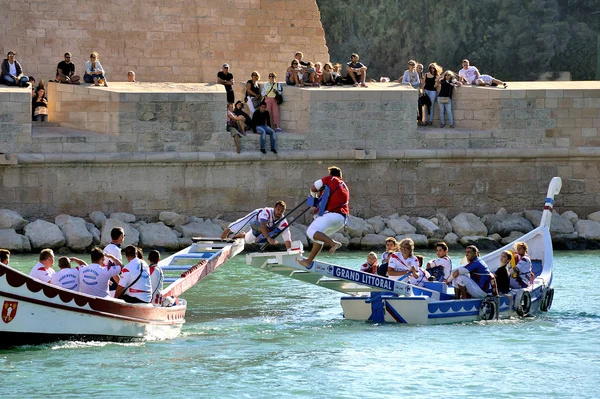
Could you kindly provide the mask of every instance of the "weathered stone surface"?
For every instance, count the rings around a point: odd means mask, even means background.
[[[159,213],[159,220],[163,222],[166,225],[172,227],[178,225],[184,225],[189,222],[189,218],[190,217],[173,212],[168,211],[164,211]]]
[[[350,242],[349,238],[338,232],[332,234],[331,238],[336,241],[340,242],[343,246],[343,247],[347,247],[348,246]]]
[[[63,214],[55,217],[55,224],[59,227],[63,234],[66,242],[66,246],[74,251],[81,252],[86,250],[86,248],[93,244],[93,236],[88,230],[84,219]]]
[[[290,226],[290,230],[292,239],[292,241],[300,241],[304,247],[305,248],[309,247],[308,246],[308,239],[305,233],[299,228],[297,227],[300,225],[296,225],[294,224]]]
[[[574,225],[576,224],[579,219],[578,215],[575,212],[571,211],[567,211],[563,213],[560,215],[564,218],[569,220]],[[596,221],[600,221],[600,220],[596,220]]]
[[[374,217],[366,220],[373,228],[375,234],[379,234],[381,232],[386,228],[386,224],[384,220],[381,216],[376,216]]]
[[[459,237],[454,233],[449,233],[444,236],[443,241],[447,243],[449,245],[455,245],[458,243]]]
[[[349,249],[361,249],[361,243],[362,237],[354,237],[350,239],[348,246]]]
[[[506,237],[502,238],[500,242],[501,242],[502,245],[506,245],[518,239],[523,236],[523,233],[518,231],[513,231]]]
[[[132,214],[120,212],[115,212],[117,213],[112,213],[110,216],[111,219],[117,219],[122,221],[126,223],[132,223],[136,221],[136,216]]]
[[[202,222],[192,222],[187,224],[183,226],[176,226],[175,228],[183,234],[183,237],[219,237],[223,233],[223,229],[219,226],[208,219]]]
[[[552,237],[553,246],[554,250],[585,250],[587,247],[587,241],[586,239],[575,234],[558,234]]]
[[[592,220],[580,220],[574,225],[576,234],[579,236],[587,239],[600,240],[600,223]]]
[[[437,220],[437,226],[441,229],[443,234],[445,235],[452,232],[453,230],[451,222],[448,219],[444,214],[440,213],[436,213],[435,217]]]
[[[500,210],[499,208],[495,215],[498,216],[505,216],[509,213],[505,209],[501,207]]]
[[[192,243],[192,238],[190,237],[180,237],[179,239],[178,237],[179,244],[179,248],[185,248],[191,245]]]
[[[24,229],[25,237],[26,235],[29,240],[33,249],[55,248],[59,248],[65,244],[65,239],[59,227],[52,223],[40,219],[28,224]]]
[[[488,236],[488,238],[490,238],[494,240],[495,241],[500,242],[502,238],[498,233],[495,233]]]
[[[465,246],[471,245],[475,245],[480,251],[494,250],[499,248],[502,246],[498,242],[493,239],[489,237],[479,236],[465,236],[460,239],[460,243]]]
[[[387,221],[388,227],[392,229],[395,233],[397,235],[416,234],[417,229],[404,219],[400,218],[392,218]]]
[[[89,214],[89,217],[93,224],[99,229],[101,229],[103,225],[107,218],[103,212],[99,211],[94,211]]]
[[[29,222],[16,212],[8,209],[0,209],[0,229],[9,229],[20,230],[24,228]]]
[[[86,223],[86,227],[88,231],[92,236],[93,237],[92,244],[93,245],[99,245],[100,243],[100,231],[93,223],[87,222]]]
[[[485,225],[490,235],[496,233],[500,234],[502,236],[508,235],[512,231],[519,231],[526,233],[532,230],[533,226],[530,221],[525,218],[515,215],[511,215],[505,214],[500,216],[491,214],[483,216],[481,220]]]
[[[179,247],[179,238],[175,235],[171,229],[162,222],[152,223],[143,225],[139,227],[140,240],[139,244],[145,248],[163,248],[167,250],[177,250]]]
[[[122,247],[124,248],[128,245],[138,245],[139,241],[139,232],[133,227],[129,224],[122,221],[122,220],[110,218],[105,221],[105,222],[101,230],[101,240],[100,244],[103,248],[111,242],[111,238],[110,233],[113,228],[118,227],[123,228],[125,234],[124,241]]]
[[[0,244],[2,248],[17,252],[31,252],[31,247],[29,239],[23,235],[17,234],[14,229],[0,229]]]
[[[366,221],[360,218],[350,215],[346,226],[346,230],[350,237],[362,237],[366,234],[371,234],[375,232],[373,226]]]
[[[422,218],[423,217],[418,217],[411,220],[413,225],[416,229],[416,233],[424,235],[429,238],[436,237],[440,237],[440,238],[444,236],[443,232],[438,226],[428,219]]]
[[[472,236],[487,236],[488,232],[486,227],[477,216],[471,213],[460,213],[452,219],[451,223],[454,231],[459,237]]]
[[[393,230],[388,227],[387,227],[382,231],[380,233],[381,235],[385,235],[387,237],[394,237],[397,233]]]
[[[600,222],[600,211],[599,211],[592,213],[588,215],[588,220],[591,220],[596,222]]]
[[[385,241],[387,237],[382,235],[374,234],[367,234],[362,238],[361,243],[361,247],[364,249],[380,248],[384,248],[385,246]]]
[[[395,237],[398,241],[399,241],[405,238],[410,238],[414,241],[415,247],[422,248],[427,248],[428,242],[428,240],[426,236],[419,234],[405,234],[403,235],[399,235]]]
[[[564,218],[556,212],[553,212],[551,222],[550,229],[551,235],[562,234],[570,234],[574,232],[574,227],[570,220],[566,218]],[[538,227],[540,224],[542,215],[542,211],[536,210],[527,210],[523,212],[524,217],[530,221],[534,227]]]

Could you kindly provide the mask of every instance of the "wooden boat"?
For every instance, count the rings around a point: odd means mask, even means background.
[[[350,268],[314,260],[309,270],[297,263],[296,258],[302,255],[303,249],[301,243],[295,242],[288,252],[262,253],[246,254],[246,264],[291,278],[341,292],[347,295],[340,298],[344,316],[348,319],[376,322],[395,322],[409,324],[436,324],[498,319],[516,316],[526,316],[548,311],[551,307],[554,293],[552,286],[553,254],[551,237],[549,230],[554,202],[554,196],[559,193],[562,183],[560,178],[556,177],[550,182],[540,225],[514,242],[482,257],[493,272],[498,268],[501,251],[512,249],[516,241],[523,241],[528,244],[535,277],[532,287],[528,289],[512,290],[508,295],[490,296],[483,299],[472,299],[456,300],[453,295],[448,294],[448,286],[444,283],[425,283],[425,287],[419,287],[400,281],[363,272]]]
[[[185,321],[186,301],[179,296],[244,249],[243,240],[230,240],[194,238],[192,245],[163,260],[159,263],[165,274],[165,283],[170,284],[160,292],[165,300],[163,306],[147,304],[128,304],[121,300],[108,297],[100,298],[62,288],[42,282],[12,268],[0,263],[0,302],[2,309],[0,327],[0,348],[29,344],[35,344],[60,340],[75,340],[82,341],[97,340],[121,342],[143,340],[172,339],[179,334]],[[165,306],[168,302],[172,306]]]

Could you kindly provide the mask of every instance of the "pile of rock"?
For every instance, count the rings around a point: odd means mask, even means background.
[[[191,238],[195,236],[218,237],[229,222],[217,219],[190,217],[172,212],[161,212],[154,222],[143,221],[128,213],[113,213],[108,216],[99,211],[90,213],[87,219],[66,215],[55,216],[54,223],[41,219],[29,221],[13,211],[0,208],[0,248],[6,248],[16,252],[36,252],[44,248],[51,248],[66,252],[85,252],[95,245],[106,246],[110,241],[110,230],[115,227],[122,227],[125,232],[124,244],[173,251],[183,248],[191,244]],[[441,212],[430,218],[416,217],[394,214],[387,217],[378,216],[368,219],[350,216],[346,228],[332,236],[347,248],[364,250],[384,248],[386,237],[394,237],[398,240],[409,237],[415,241],[416,246],[421,248],[432,247],[439,241],[446,241],[451,247],[458,248],[473,244],[484,250],[494,250],[518,238],[539,225],[543,211],[533,210],[510,214],[501,208],[496,214],[489,214],[479,217],[471,213],[460,213],[450,220]],[[580,220],[576,213],[568,211],[561,214],[554,212],[550,229],[556,249],[600,249],[600,211],[589,215],[587,220]],[[291,227],[292,239],[301,241],[308,248],[305,225],[295,224]]]

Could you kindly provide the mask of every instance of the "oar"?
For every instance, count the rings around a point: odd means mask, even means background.
[[[271,238],[275,239],[291,226],[293,223],[305,213],[309,210],[311,209],[311,207],[307,207],[306,209],[302,211],[299,215],[289,222],[287,226],[285,227]],[[268,239],[267,242],[261,246],[260,250],[264,250],[269,244]]]

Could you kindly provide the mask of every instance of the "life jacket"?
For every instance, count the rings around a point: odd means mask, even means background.
[[[345,182],[338,177],[332,176],[327,176],[322,178],[323,186],[321,189],[321,193],[316,201],[309,201],[314,203],[308,205],[317,207],[316,212],[320,217],[326,212],[333,212],[341,214],[345,217],[349,215],[349,210],[348,206],[349,202],[349,191]]]
[[[361,271],[373,274],[377,274],[378,266],[379,266],[377,260],[373,265],[369,265],[368,262],[366,262],[362,265],[361,270]]]
[[[510,276],[514,279],[519,283],[522,288],[526,288],[530,286],[533,282],[535,277],[532,271],[532,267],[531,260],[529,256],[525,255],[519,258],[519,256],[515,254],[515,257],[518,259],[513,266],[512,261],[510,267],[511,265]],[[527,260],[529,264],[529,271],[522,272],[515,266],[522,260]]]

